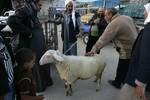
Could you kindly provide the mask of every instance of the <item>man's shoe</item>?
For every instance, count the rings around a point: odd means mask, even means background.
[[[121,84],[115,82],[115,80],[108,80],[108,83],[114,87],[118,89],[122,88],[121,87]]]

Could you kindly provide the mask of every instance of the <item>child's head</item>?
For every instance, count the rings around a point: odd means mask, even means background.
[[[36,59],[35,53],[31,50],[26,48],[22,48],[17,51],[15,56],[17,64],[20,66],[23,66],[24,68],[25,69],[30,70],[33,66],[35,62],[35,57]]]

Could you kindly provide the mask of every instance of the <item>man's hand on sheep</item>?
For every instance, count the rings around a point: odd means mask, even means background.
[[[93,56],[97,53],[97,49],[94,45],[91,51],[86,53],[85,56]]]
[[[92,47],[91,51],[85,54],[85,56],[93,56],[98,53],[101,47],[102,47],[101,43],[97,42],[96,42],[94,46]]]
[[[91,51],[89,52],[88,52],[84,55],[87,56],[94,56],[94,54],[97,54],[95,52]]]

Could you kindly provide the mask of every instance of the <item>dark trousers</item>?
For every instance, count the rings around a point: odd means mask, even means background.
[[[116,73],[115,82],[120,85],[123,83],[124,83],[125,78],[128,71],[129,65],[129,63],[130,59],[119,59],[118,65]]]
[[[33,75],[36,82],[36,86],[37,90],[36,88],[37,92],[41,92],[45,91],[45,90],[47,87],[52,85],[53,83],[52,79],[51,78],[50,69],[50,65],[49,64],[47,65],[40,66],[37,62],[33,68]]]
[[[86,49],[86,53],[91,51],[92,48],[96,42],[99,38],[100,37],[90,36],[89,35],[89,39],[87,43]]]

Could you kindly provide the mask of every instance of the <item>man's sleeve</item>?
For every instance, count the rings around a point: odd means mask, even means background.
[[[112,23],[108,24],[106,28],[99,39],[98,40],[94,46],[94,48],[100,49],[112,40],[113,40],[113,39],[116,35],[118,32],[119,28],[117,24],[118,23]]]

